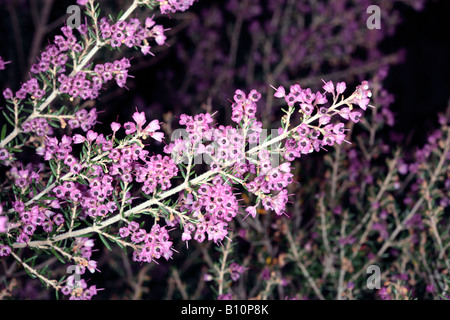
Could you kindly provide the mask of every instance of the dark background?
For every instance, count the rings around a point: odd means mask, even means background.
[[[395,95],[395,100],[391,107],[393,111],[397,113],[397,122],[396,129],[406,134],[414,133],[415,142],[423,142],[424,133],[436,126],[436,113],[445,111],[449,101],[450,93],[450,29],[448,25],[448,15],[450,11],[450,1],[433,1],[427,3],[423,11],[417,12],[406,6],[399,6],[404,20],[393,37],[386,40],[384,45],[388,48],[397,47],[405,49],[406,54],[404,63],[392,67],[385,84],[387,89]]]

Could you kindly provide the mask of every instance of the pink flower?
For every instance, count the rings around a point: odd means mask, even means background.
[[[364,99],[359,99],[357,102],[360,108],[364,110],[366,110],[368,103],[369,105],[370,100],[367,98],[362,98]]]
[[[0,149],[0,160],[4,160],[8,159],[10,155],[7,149],[3,148],[4,149]]]
[[[343,118],[347,120],[349,119],[350,109],[347,107],[345,107],[341,109],[339,113],[341,116]]]
[[[337,82],[336,89],[337,94],[340,94],[344,92],[346,88],[346,86],[345,82],[339,82],[338,84]]]
[[[141,52],[145,55],[149,54],[150,53],[151,55],[150,48],[151,50],[151,46],[149,45],[143,45],[145,46],[141,46]]]
[[[120,129],[121,125],[119,123],[113,122],[112,122],[110,126],[111,126],[111,128],[114,133],[118,131]]]
[[[192,239],[192,238],[191,234],[187,232],[183,232],[182,235],[182,241],[188,241]]]
[[[0,246],[0,257],[4,256],[8,256],[11,252],[11,248],[9,246],[3,245],[4,246]]]
[[[87,265],[88,270],[92,273],[94,273],[97,267],[97,262],[93,260],[90,260],[88,263],[88,267]]]
[[[156,120],[151,121],[147,126],[144,131],[146,132],[144,133],[150,133],[155,132],[155,131],[160,129],[159,121],[155,119]]]
[[[153,16],[152,18],[148,17],[147,17],[145,21],[145,26],[146,28],[150,28],[155,25],[155,21],[153,20]]]
[[[8,218],[5,216],[0,216],[0,233],[5,233],[7,229]]]
[[[331,119],[331,117],[327,115],[322,115],[319,119],[319,125],[324,125],[329,123]]]
[[[361,113],[357,111],[353,111],[355,112],[350,112],[350,118],[354,123],[358,123],[361,117]]]
[[[139,131],[143,130],[142,129],[142,126],[145,124],[146,120],[145,113],[143,112],[135,112],[132,117],[133,119],[136,123]]]
[[[88,0],[77,0],[77,4],[80,5],[84,6],[85,5],[90,1]]]
[[[334,90],[334,85],[332,81],[326,82],[323,80],[322,81],[326,84],[323,87],[323,89],[327,92],[328,92],[332,93]]]
[[[124,124],[125,132],[127,135],[134,133],[136,131],[136,127],[134,123],[130,122],[127,122]]]
[[[151,134],[151,137],[156,140],[156,141],[161,142],[164,137],[164,133],[160,132],[155,132]]]
[[[289,162],[286,162],[282,164],[277,168],[281,171],[287,173],[291,171],[290,164]]]
[[[257,213],[256,208],[255,206],[253,206],[246,208],[245,211],[254,218],[255,218]]]
[[[75,134],[73,137],[73,141],[75,144],[79,144],[85,142],[86,140],[87,139],[83,136],[79,134]]]
[[[91,130],[90,129],[87,133],[87,137],[86,135],[88,141],[91,142],[95,140],[96,140],[96,139],[98,135],[97,133]]]
[[[13,93],[12,93],[11,89],[8,88],[3,91],[3,95],[5,99],[9,100],[13,97]]]
[[[273,88],[277,91],[276,92],[274,95],[275,97],[280,98],[284,97],[285,95],[285,89],[281,86],[280,85],[277,89]]]
[[[242,111],[238,110],[233,110],[232,116],[231,118],[234,122],[238,123],[242,120],[243,116],[243,115]]]

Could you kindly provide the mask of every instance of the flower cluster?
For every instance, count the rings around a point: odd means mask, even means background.
[[[262,198],[262,204],[265,210],[274,210],[278,216],[284,214],[285,209],[288,199],[287,186],[293,182],[293,174],[289,172],[291,170],[289,161],[277,167],[273,168],[271,167],[268,152],[260,152],[259,156],[261,160],[259,170],[260,174],[251,181],[246,184],[247,190],[252,193],[258,195],[259,198]],[[248,207],[245,211],[253,217],[256,217],[256,208],[260,201],[258,200],[256,205],[252,207]],[[276,192],[276,196],[272,194]]]
[[[110,63],[96,65],[94,70],[76,71],[69,75],[64,74],[69,57],[73,54],[80,56],[85,48],[83,44],[78,41],[73,29],[66,26],[61,28],[63,35],[56,35],[52,44],[48,45],[39,57],[38,62],[32,65],[31,72],[36,74],[41,73],[47,73],[52,76],[58,75],[59,89],[61,93],[65,93],[73,98],[80,97],[84,99],[96,99],[103,84],[114,78],[119,87],[123,87],[128,76],[129,60],[126,58]],[[138,19],[130,19],[130,23],[121,19],[112,25],[106,18],[101,18],[99,26],[102,39],[114,48],[119,47],[123,44],[130,48],[135,46],[141,48],[142,53],[146,54],[150,53],[149,39],[153,39],[158,45],[163,45],[166,39],[163,26],[155,24],[153,18],[147,18],[143,27]],[[14,96],[18,99],[25,99],[28,93],[35,99],[42,99],[45,94],[45,88],[40,88],[37,78],[33,78],[22,84],[20,89],[14,95],[10,88],[4,90],[3,94],[6,99],[11,100]],[[83,24],[77,29],[84,38],[88,31],[87,25]]]
[[[16,241],[19,243],[28,243],[35,233],[40,234],[50,234],[53,230],[54,226],[61,226],[65,220],[62,214],[54,211],[60,208],[60,203],[56,200],[51,201],[49,200],[46,208],[35,205],[29,208],[21,201],[16,201],[12,204],[14,209],[19,215],[20,221],[14,221],[14,226],[18,232]]]
[[[75,117],[71,119],[70,118],[68,122],[69,126],[73,129],[80,128],[85,132],[86,132],[96,124],[97,120],[97,108],[93,108],[88,111],[86,109],[82,109],[76,112],[75,113]]]
[[[128,226],[120,228],[119,233],[121,238],[126,239],[129,237],[132,243],[136,245],[135,251],[133,253],[133,260],[140,262],[151,262],[159,259],[162,257],[168,260],[172,257],[174,249],[172,247],[173,243],[170,239],[168,231],[165,226],[163,228],[158,224],[153,225],[149,232],[139,227],[138,223],[133,221],[128,224]]]
[[[82,258],[89,260],[90,260],[93,252],[94,244],[95,246],[95,241],[89,238],[81,237],[77,237],[79,238],[76,238],[73,244],[72,252],[76,255],[80,254]],[[95,269],[95,263],[92,262],[88,264],[88,268],[92,273]]]
[[[124,43],[129,49],[135,46],[140,48],[143,54],[152,54],[150,50],[151,48],[147,39],[152,39],[159,45],[164,45],[166,38],[164,34],[164,29],[162,25],[157,25],[152,18],[148,17],[145,21],[144,26],[141,26],[141,22],[137,19],[132,19],[128,22],[123,20],[120,20],[113,24],[105,18],[100,19],[100,30],[102,39],[108,43],[114,48],[119,47]]]
[[[66,71],[66,63],[69,58],[68,52],[70,51],[78,54],[83,51],[83,47],[77,41],[77,39],[71,28],[64,26],[66,27],[61,28],[63,35],[56,35],[54,38],[53,43],[47,46],[38,59],[38,62],[32,65],[31,72],[36,74],[39,73],[49,72],[51,73],[60,74]]]
[[[209,114],[199,114],[194,117],[183,114],[180,118],[179,124],[185,126],[187,131],[183,131],[181,137],[174,140],[164,148],[164,151],[172,156],[177,164],[192,155],[195,157],[201,156],[204,161],[210,164],[210,168],[215,171],[219,170],[221,166],[233,165],[235,169],[237,178],[248,172],[254,170],[254,165],[244,160],[245,147],[248,143],[251,145],[256,145],[261,137],[262,127],[262,123],[256,120],[257,102],[260,98],[261,94],[255,90],[251,91],[248,96],[241,90],[237,90],[234,96],[235,101],[232,105],[232,121],[239,123],[240,127],[226,126],[221,125],[213,127],[213,117]]]
[[[231,119],[235,122],[240,123],[242,119],[245,123],[255,119],[257,108],[256,103],[261,99],[261,95],[258,91],[254,89],[249,92],[248,97],[246,95],[243,91],[238,89],[235,93],[233,99],[234,97],[234,102],[232,105],[232,115]]]
[[[37,154],[44,156],[44,160],[49,160],[55,158],[59,160],[63,160],[71,153],[72,149],[72,138],[66,135],[61,138],[60,142],[57,137],[46,137],[45,143],[45,147],[41,147],[41,148],[37,150]]]
[[[60,290],[65,296],[70,295],[69,300],[91,300],[98,293],[99,289],[94,285],[88,286],[85,280],[83,279],[76,281],[74,275],[72,275],[67,278],[66,285]]]
[[[84,100],[91,99],[96,99],[103,84],[110,80],[114,79],[119,87],[123,87],[125,85],[128,74],[128,69],[130,66],[130,60],[124,57],[120,60],[115,61],[114,63],[98,64],[95,66],[94,70],[89,72],[83,71],[78,72],[73,76],[67,76],[63,74],[58,77],[60,85],[59,89],[61,93],[69,94],[73,98],[80,97]]]
[[[53,130],[46,119],[44,118],[35,118],[22,124],[22,128],[23,132],[30,133],[34,133],[38,136],[41,137],[46,136],[50,136],[53,134]]]
[[[36,78],[32,78],[22,84],[21,88],[14,94],[13,94],[12,90],[8,88],[3,91],[3,95],[5,99],[10,100],[14,98],[14,97],[21,100],[25,99],[27,97],[27,93],[31,95],[33,99],[41,99],[45,94],[45,90],[41,88],[40,87],[37,79]]]
[[[205,148],[205,154],[209,156],[212,160],[210,166],[212,170],[218,170],[221,165],[226,165],[230,163],[235,163],[236,169],[239,169],[240,173],[243,174],[248,171],[248,167],[245,165],[245,161],[243,161],[246,141],[242,131],[230,126],[219,126],[218,128],[213,130],[211,138],[213,142]]]
[[[31,163],[29,163],[24,167],[20,168],[16,166],[13,166],[10,171],[11,175],[15,182],[16,186],[22,189],[22,190],[26,190],[32,183],[37,183],[40,177],[38,172],[36,172]],[[41,165],[39,169],[40,170],[43,166]]]
[[[88,286],[85,280],[80,278],[86,271],[86,269],[93,273],[97,271],[97,262],[91,259],[94,244],[94,240],[88,238],[80,237],[74,241],[72,250],[73,254],[72,258],[78,264],[72,265],[74,274],[69,276],[65,282],[65,286],[60,290],[65,296],[70,295],[69,300],[91,300],[96,295],[99,290],[95,285]]]
[[[216,176],[213,180],[211,185],[203,184],[198,188],[198,195],[196,200],[190,193],[185,200],[184,198],[184,203],[179,210],[187,211],[189,215],[197,220],[195,225],[189,222],[184,225],[182,240],[187,241],[193,239],[199,242],[203,242],[207,239],[216,243],[220,243],[228,235],[228,223],[238,214],[238,202],[231,186],[223,181],[220,176]]]
[[[126,122],[123,126],[127,135],[135,134],[139,136],[143,136],[145,139],[148,135],[157,141],[161,142],[164,136],[163,132],[156,132],[160,129],[160,125],[158,120],[152,120],[144,129],[144,125],[146,122],[145,112],[135,112],[132,117],[135,122]],[[120,124],[114,122],[111,124],[111,128],[114,133],[121,127]]]
[[[324,93],[319,92],[313,93],[309,88],[303,89],[297,84],[291,86],[288,94],[282,86],[276,89],[275,97],[285,99],[289,106],[294,106],[297,102],[300,107],[299,112],[303,115],[303,119],[306,120],[313,118],[318,120],[318,126],[304,123],[297,127],[296,134],[290,139],[286,140],[284,156],[286,160],[291,161],[299,157],[303,154],[307,154],[322,149],[327,146],[333,146],[336,142],[339,146],[346,138],[344,123],[339,122],[335,123],[330,123],[333,115],[338,114],[345,120],[350,120],[355,123],[360,121],[362,114],[360,111],[354,110],[353,104],[358,105],[361,109],[366,110],[371,96],[367,81],[363,81],[356,89],[352,96],[347,99],[348,106],[338,109],[336,108],[344,104],[335,102],[339,101],[339,96],[346,90],[346,84],[342,81],[335,86],[331,80],[323,85]],[[325,104],[329,101],[326,97],[327,92],[332,94],[334,103],[332,107],[326,107]],[[313,116],[314,109],[318,112]]]
[[[159,2],[160,8],[162,14],[170,13],[174,13],[178,11],[183,12],[187,10],[190,6],[192,6],[195,0],[156,0]]]
[[[140,144],[134,143],[114,147],[112,140],[102,134],[89,130],[85,136],[76,133],[72,138],[64,136],[60,142],[55,138],[46,139],[45,155],[46,159],[55,159],[60,162],[62,167],[67,169],[69,173],[77,175],[82,172],[86,180],[83,184],[69,179],[52,189],[54,195],[61,200],[68,200],[81,205],[82,211],[79,216],[104,219],[110,214],[116,211],[118,207],[114,198],[120,193],[120,188],[115,181],[121,181],[129,184],[135,181],[143,184],[142,191],[146,194],[153,193],[158,187],[165,191],[171,186],[170,179],[177,174],[178,170],[171,158],[158,155],[150,157]],[[85,142],[89,149],[93,148],[107,159],[109,163],[107,167],[97,165],[85,166],[71,154],[73,144],[80,144]],[[128,133],[135,135],[135,138],[144,135],[158,134],[159,124],[152,120],[144,130],[143,126],[146,121],[144,113],[137,112],[132,116],[135,120],[133,131]],[[121,125],[117,123],[111,126],[115,135]],[[126,129],[132,122],[127,122],[123,125]],[[129,199],[129,191],[124,194]]]
[[[171,186],[170,179],[177,175],[178,169],[174,162],[170,157],[166,156],[162,157],[159,153],[158,155],[150,157],[148,161],[144,161],[144,165],[138,166],[135,171],[136,179],[135,177],[136,182],[143,183],[142,190],[145,194],[150,194],[154,192],[158,186],[163,190],[168,190]],[[146,152],[143,150],[135,149],[134,153],[139,152]]]
[[[81,184],[71,181],[66,181],[52,190],[56,197],[62,200],[69,200],[75,203],[79,203],[84,210],[84,211],[80,213],[80,217],[90,216],[92,218],[100,217],[101,218],[106,217],[108,213],[112,213],[117,209],[117,205],[112,199],[114,188],[111,183],[113,179],[108,175],[103,175],[93,178],[88,188]],[[101,169],[97,168],[97,174],[100,174]]]
[[[183,114],[180,117],[179,124],[186,126],[186,130],[183,131],[180,138],[172,139],[172,142],[164,147],[164,152],[171,155],[171,158],[178,164],[192,155],[197,156],[210,150],[205,147],[203,140],[211,141],[212,137],[212,129],[213,117],[209,114],[199,114],[194,117]]]

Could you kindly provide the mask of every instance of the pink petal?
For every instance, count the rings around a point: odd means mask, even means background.
[[[284,97],[285,95],[285,89],[281,86],[279,86],[275,94],[274,95],[275,97],[280,98]]]

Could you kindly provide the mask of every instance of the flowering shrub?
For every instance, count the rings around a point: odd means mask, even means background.
[[[439,120],[441,128],[432,134],[423,148],[414,154],[402,154],[375,138],[383,124],[393,125],[393,116],[388,107],[392,97],[381,88],[387,71],[384,67],[369,81],[362,81],[353,87],[346,81],[323,80],[318,91],[297,82],[281,86],[285,78],[275,73],[263,93],[260,88],[235,88],[229,98],[228,119],[223,120],[214,112],[179,114],[178,129],[170,131],[159,119],[149,119],[139,106],[132,112],[130,121],[117,120],[107,124],[108,131],[97,130],[101,110],[84,102],[99,99],[107,82],[114,82],[120,88],[126,87],[133,61],[125,56],[100,63],[94,58],[101,49],[121,50],[134,49],[145,55],[154,55],[154,47],[167,45],[166,29],[156,21],[158,16],[188,11],[195,1],[134,0],[119,17],[101,17],[99,4],[93,0],[79,1],[88,19],[75,30],[64,25],[30,68],[30,78],[15,91],[5,87],[0,149],[0,164],[4,177],[0,194],[0,254],[5,266],[19,264],[28,275],[56,292],[57,297],[72,299],[92,299],[102,288],[91,278],[101,272],[101,260],[94,251],[105,249],[125,255],[131,249],[131,260],[143,270],[159,268],[190,256],[185,251],[199,250],[207,267],[198,275],[200,283],[211,282],[217,299],[250,298],[360,298],[366,296],[364,273],[371,264],[384,263],[383,286],[375,294],[382,299],[411,298],[415,284],[426,287],[426,293],[435,298],[444,290],[442,279],[449,262],[446,256],[448,239],[443,212],[448,205],[450,173],[446,164],[450,154],[449,120],[443,115]],[[324,150],[326,163],[320,179],[303,179],[305,163]],[[259,114],[268,111],[262,107],[269,98],[280,102],[278,126],[272,123],[270,134]],[[142,21],[131,16],[140,5],[156,12]],[[175,284],[183,298],[191,297],[180,283],[179,271],[172,271]],[[251,243],[246,259],[232,260],[233,253],[245,250],[244,242]],[[216,263],[207,246],[218,248],[220,258]],[[312,207],[302,206],[299,199],[314,199]],[[423,274],[415,270],[418,260],[425,265]],[[134,285],[138,293],[144,280],[140,277]],[[5,268],[5,281],[14,274]],[[4,289],[2,295],[11,295],[11,286]],[[245,282],[246,290],[237,290],[238,284]],[[388,250],[393,259],[384,262]],[[434,241],[438,246],[426,246],[427,241]],[[230,11],[238,4],[231,0]],[[7,67],[0,58],[0,69]],[[249,269],[260,270],[251,275]]]

